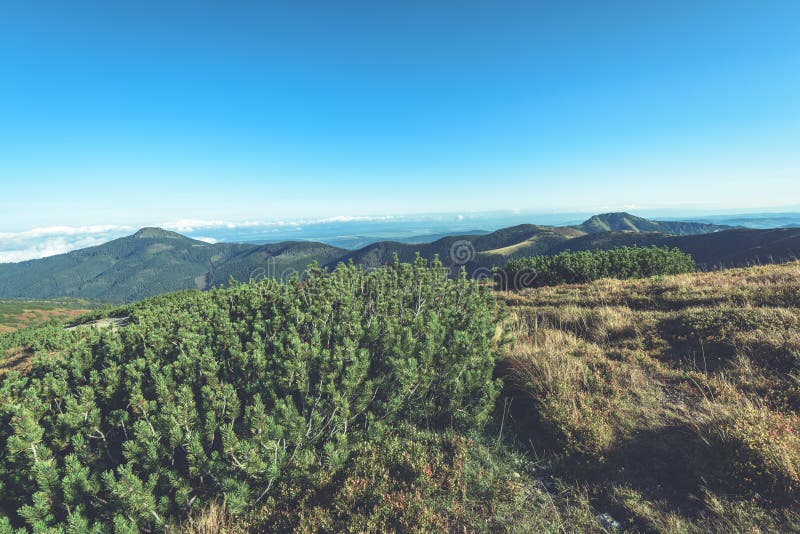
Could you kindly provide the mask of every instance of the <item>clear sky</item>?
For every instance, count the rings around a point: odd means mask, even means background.
[[[138,224],[190,218],[238,220],[396,213],[477,211],[500,209],[591,211],[630,208],[724,209],[767,208],[800,204],[800,1],[594,1],[399,1],[109,2],[5,0],[0,6],[0,232],[50,225]]]

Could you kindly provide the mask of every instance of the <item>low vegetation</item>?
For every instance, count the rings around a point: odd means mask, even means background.
[[[634,246],[600,250],[573,252],[565,252],[552,256],[535,256],[513,259],[495,273],[496,284],[502,289],[520,289],[564,284],[585,283],[605,278],[628,279],[693,272],[695,268],[695,264],[691,257],[676,248],[658,247],[638,247]]]
[[[590,500],[631,530],[670,532],[733,531],[737,532],[796,531],[800,526],[800,337],[796,331],[800,317],[800,264],[679,275],[647,280],[603,280],[588,284],[542,288],[501,294],[511,311],[517,341],[505,362],[507,394],[513,398],[512,426],[539,456],[548,459],[552,475],[566,485],[589,488]]]
[[[343,265],[331,274],[312,267],[307,277],[282,284],[271,280],[208,292],[187,292],[153,299],[131,309],[129,325],[116,329],[79,328],[35,340],[30,370],[7,372],[0,388],[0,505],[8,524],[40,531],[58,527],[90,531],[111,523],[118,532],[160,528],[218,499],[233,516],[242,517],[280,497],[291,500],[295,492],[316,488],[341,471],[361,444],[379,439],[399,424],[415,425],[432,430],[480,428],[490,416],[499,385],[493,374],[501,340],[497,333],[497,311],[491,292],[466,278],[451,281],[440,263],[429,269],[421,259],[415,265],[401,264],[367,274],[360,268]]]
[[[55,321],[0,336],[0,349],[6,356],[0,389],[0,530],[92,532],[178,531],[193,532],[603,532],[618,529],[643,532],[792,531],[800,529],[800,284],[800,264],[563,285],[499,292],[464,277],[451,279],[442,264],[420,261],[368,271],[344,264],[331,273],[315,268],[285,284],[268,280],[205,292],[191,291],[161,296],[112,311],[112,322],[107,311],[86,315],[69,330]]]
[[[28,327],[51,320],[64,321],[77,317],[85,313],[94,306],[91,302],[74,299],[46,301],[28,300],[0,300],[0,333],[10,332],[22,328]]]

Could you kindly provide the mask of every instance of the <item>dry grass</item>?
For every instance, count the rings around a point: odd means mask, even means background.
[[[52,319],[60,321],[66,321],[87,313],[89,310],[81,307],[82,302],[64,303],[57,301],[52,302],[46,301],[28,301],[0,300],[0,334],[10,332],[33,325],[40,324]]]
[[[800,420],[795,414],[777,412],[744,397],[738,402],[729,404],[706,400],[700,408],[700,413],[691,421],[698,433],[709,448],[718,453],[730,478],[728,486],[745,491],[752,489],[761,494],[789,500],[800,488]]]
[[[679,309],[690,306],[709,306],[718,305],[796,307],[800,306],[800,261],[784,265],[774,265],[700,273],[676,275],[653,279],[631,280],[626,281],[607,279],[588,284],[566,285],[504,293],[505,300],[510,303],[561,306],[568,304],[587,305],[620,305],[636,309],[663,310]]]
[[[29,370],[31,366],[31,361],[35,353],[30,348],[24,347],[17,347],[6,352],[0,360],[0,377],[12,371],[18,371],[23,373]]]
[[[208,505],[198,514],[182,523],[167,530],[177,533],[192,534],[234,534],[248,531],[246,526],[230,518],[223,505],[217,502],[213,502]]]
[[[800,524],[800,343],[800,263],[783,265],[625,281],[602,280],[595,283],[502,293],[500,298],[510,307],[516,340],[509,352],[506,371],[509,394],[519,399],[514,417],[522,436],[538,450],[550,451],[555,473],[572,483],[588,486],[595,501],[625,519],[628,528],[676,532],[719,530],[791,530]]]

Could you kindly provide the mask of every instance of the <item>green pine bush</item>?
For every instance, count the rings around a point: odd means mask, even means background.
[[[46,339],[13,339],[27,343],[37,351],[28,373],[10,372],[0,382],[0,528],[25,527],[32,530],[121,531],[163,528],[213,502],[223,502],[233,516],[251,511],[289,480],[295,486],[345,466],[354,447],[401,423],[431,429],[476,429],[488,419],[500,386],[493,373],[501,342],[497,334],[498,309],[491,291],[464,276],[452,280],[437,260],[430,268],[420,258],[413,264],[398,263],[370,272],[352,265],[341,265],[331,273],[312,266],[304,278],[296,277],[286,284],[268,280],[204,292],[190,291],[155,298],[128,308],[130,323],[120,328],[62,330],[51,325],[41,330]]]
[[[697,268],[691,256],[676,248],[660,247],[638,247],[634,246],[592,251],[564,252],[554,256],[537,256],[511,259],[504,267],[495,272],[496,285],[501,289],[519,289],[577,283],[585,283],[604,278],[630,279],[693,272]]]

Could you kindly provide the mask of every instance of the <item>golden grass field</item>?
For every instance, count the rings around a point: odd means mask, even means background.
[[[576,487],[588,488],[592,502],[633,530],[665,532],[799,530],[800,444],[800,263],[627,281],[605,280],[583,285],[553,287],[500,294],[509,309],[515,338],[506,363],[507,390],[517,408],[511,412],[523,440],[551,463],[553,476]]]

